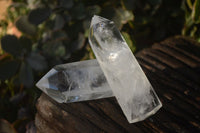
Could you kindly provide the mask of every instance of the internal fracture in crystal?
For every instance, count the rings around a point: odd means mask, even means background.
[[[97,60],[86,60],[88,61],[83,61],[72,63],[65,64],[56,66],[47,73],[36,85],[39,88],[48,95],[55,100],[60,103],[78,102],[79,101],[92,100],[102,98],[110,97],[114,96],[101,69],[98,64]]]
[[[113,93],[121,107],[126,117],[130,123],[140,121],[155,113],[162,105],[151,85],[131,51],[124,39],[117,28],[115,27],[114,22],[104,18],[97,16],[93,16],[90,28],[89,41],[94,53],[103,72]]]

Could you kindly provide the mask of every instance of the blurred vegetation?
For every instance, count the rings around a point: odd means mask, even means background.
[[[182,30],[182,34],[185,35],[193,37],[199,42],[200,42],[200,0],[194,0],[196,1],[189,0],[185,0],[187,1],[182,4],[182,8],[184,9],[185,13],[185,21],[184,26]]]
[[[113,20],[119,29],[133,52],[137,51],[143,48],[148,47],[153,43],[174,35],[180,34],[193,37],[200,42],[200,0],[184,0],[180,1],[170,0],[113,0],[59,0],[13,0],[13,2],[7,10],[6,20],[1,20],[0,25],[1,31],[0,36],[1,40],[0,57],[0,117],[5,119],[12,123],[15,129],[20,132],[25,132],[25,125],[34,119],[35,109],[35,102],[41,92],[34,85],[49,69],[58,64],[75,61],[94,58],[94,55],[89,47],[87,38],[91,18],[94,14],[102,16],[107,18]],[[7,31],[10,23],[15,25],[21,33],[17,35],[8,35]]]

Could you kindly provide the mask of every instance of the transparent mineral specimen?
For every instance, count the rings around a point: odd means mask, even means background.
[[[162,105],[151,85],[138,63],[124,39],[112,21],[95,15],[92,19],[90,30],[89,41],[92,48],[100,66],[113,92],[113,93],[121,107],[126,117],[130,123],[132,123],[140,121],[155,113]]]
[[[48,95],[55,100],[60,103],[78,102],[79,101],[90,100],[102,98],[110,97],[114,96],[101,69],[98,64],[97,60],[86,60],[88,61],[83,61],[72,63],[65,64],[56,66],[47,73],[36,85],[39,88]]]

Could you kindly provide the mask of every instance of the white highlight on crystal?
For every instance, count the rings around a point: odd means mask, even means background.
[[[98,64],[97,60],[86,60],[88,61],[83,61],[65,64],[60,65],[56,66],[49,71],[36,85],[39,88],[48,95],[55,100],[60,103],[66,103],[97,99],[111,97],[113,96],[112,90],[110,88],[101,69]]]
[[[115,27],[113,22],[107,19],[103,18],[99,16],[93,16],[90,28],[89,41],[92,48],[100,66],[112,90],[126,117],[130,123],[140,121],[155,113],[162,105],[145,75],[124,39],[116,27]]]

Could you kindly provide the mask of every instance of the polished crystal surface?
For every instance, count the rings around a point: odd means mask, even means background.
[[[138,63],[124,39],[112,21],[95,15],[92,19],[90,30],[89,41],[94,53],[103,72],[112,90],[112,91],[121,107],[126,117],[130,123],[140,121],[155,113],[162,105],[151,85]]]
[[[88,61],[83,61],[72,63],[65,64],[56,66],[47,73],[36,85],[39,88],[48,95],[55,100],[60,103],[78,102],[79,101],[92,100],[102,98],[110,97],[114,96],[101,69],[98,64],[97,60],[86,60]]]

